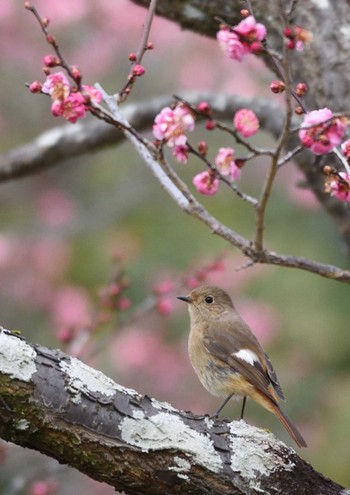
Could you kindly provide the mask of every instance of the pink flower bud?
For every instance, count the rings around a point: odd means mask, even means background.
[[[208,144],[204,141],[200,141],[198,144],[197,149],[198,147],[198,151],[202,156],[206,156],[208,152]]]
[[[141,65],[135,65],[132,69],[132,75],[138,77],[144,75],[145,71],[144,67]]]
[[[33,93],[37,93],[41,92],[42,88],[42,86],[41,82],[37,81],[33,81],[29,86],[29,90]]]
[[[276,81],[272,81],[270,85],[270,90],[274,93],[276,94],[281,93],[285,90],[285,85],[283,81],[275,80]]]
[[[60,64],[60,60],[54,55],[48,54],[50,55],[46,55],[43,60],[45,66],[48,67],[55,67]]]
[[[308,90],[308,88],[306,84],[304,83],[298,83],[296,87],[296,91],[297,95],[301,97],[305,95]]]
[[[205,124],[205,128],[208,130],[214,130],[216,127],[216,122],[212,120],[207,120]]]
[[[211,114],[211,108],[208,102],[204,101],[201,101],[197,106],[198,111],[207,116]]]

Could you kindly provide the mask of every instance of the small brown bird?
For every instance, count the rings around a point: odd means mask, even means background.
[[[188,303],[191,326],[188,344],[189,355],[192,365],[202,384],[212,395],[226,399],[216,414],[217,416],[229,400],[233,397],[238,399],[243,398],[241,417],[242,420],[247,396],[251,398],[268,410],[275,414],[299,447],[307,447],[306,442],[292,421],[281,409],[278,404],[280,398],[284,401],[284,395],[271,362],[249,327],[238,314],[228,294],[223,290],[217,287],[204,285],[193,290],[186,296],[181,296],[177,298]]]

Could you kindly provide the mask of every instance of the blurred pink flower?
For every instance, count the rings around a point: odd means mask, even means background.
[[[156,304],[156,308],[160,314],[164,316],[168,316],[174,311],[175,303],[174,297],[171,297],[163,296],[158,299]]]
[[[83,91],[84,94],[88,95],[93,103],[97,103],[98,104],[102,101],[103,97],[102,93],[98,90],[96,89],[92,86],[86,85],[82,85]]]
[[[350,158],[350,139],[349,139],[345,141],[341,144],[342,153],[343,151],[344,156],[348,159]]]
[[[91,323],[90,308],[90,301],[86,292],[81,288],[70,286],[66,286],[56,291],[51,302],[51,314],[54,322],[57,327],[75,327],[82,328],[87,326]]]
[[[188,358],[182,350],[182,346],[178,346],[173,343],[169,344],[164,341],[162,334],[148,328],[144,321],[142,328],[134,327],[126,329],[123,333],[119,334],[115,340],[112,351],[117,357],[117,362],[120,368],[126,370],[129,376],[133,371],[136,376],[145,381],[149,381],[152,386],[154,391],[163,391],[168,392],[176,388],[186,372],[183,364],[188,362]],[[154,329],[154,322],[148,322]],[[151,390],[149,385],[147,390]]]
[[[219,185],[219,181],[211,171],[203,171],[195,176],[193,179],[193,183],[196,188],[201,194],[206,195],[214,195],[217,193]]]
[[[63,191],[57,188],[49,187],[40,192],[36,200],[36,205],[39,216],[42,222],[51,227],[58,227],[66,225],[75,217],[75,205],[72,199]]]
[[[227,27],[224,27],[218,31],[216,36],[220,47],[224,52],[228,58],[235,60],[240,62],[245,54],[249,53],[248,52],[245,46],[241,42],[238,35]]]
[[[249,51],[250,45],[254,42],[258,42],[263,40],[266,36],[266,27],[262,24],[256,22],[255,16],[249,16],[244,19],[236,26],[234,28],[234,32],[238,33],[242,37],[241,39],[244,44],[248,44],[247,48]]]
[[[344,172],[340,172],[337,174],[331,175],[326,178],[325,189],[330,195],[335,197],[341,201],[346,201],[350,204],[350,176]]]
[[[237,304],[238,310],[244,320],[247,322],[251,329],[263,346],[273,340],[278,333],[280,324],[277,311],[272,307],[267,304],[256,301],[251,301],[246,300],[241,301]]]
[[[330,152],[334,147],[340,144],[345,134],[347,126],[343,119],[339,118],[332,118],[333,114],[331,110],[326,107],[325,108],[308,112],[305,116],[299,132],[299,137],[302,145],[310,149],[314,154],[319,155]]]
[[[260,126],[259,121],[257,117],[253,111],[245,108],[244,108],[237,111],[234,116],[233,123],[236,130],[238,132],[245,138],[249,137],[257,132]]]
[[[179,162],[183,164],[186,164],[188,160],[188,155],[189,149],[187,145],[186,144],[184,145],[178,145],[173,147],[172,152],[175,159]]]
[[[42,238],[34,242],[31,257],[33,261],[33,266],[36,272],[42,276],[51,279],[61,278],[63,275],[71,259],[71,247],[68,242],[61,241],[56,239]]]
[[[58,483],[54,480],[37,480],[32,483],[29,490],[29,495],[50,495],[54,493],[57,489],[58,487]]]

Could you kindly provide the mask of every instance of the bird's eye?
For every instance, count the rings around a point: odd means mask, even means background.
[[[205,298],[205,302],[208,304],[214,303],[213,302],[214,300],[212,296],[208,296]]]

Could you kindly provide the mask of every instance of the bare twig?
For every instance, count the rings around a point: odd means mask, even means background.
[[[285,87],[285,97],[286,107],[284,124],[274,153],[271,159],[270,167],[265,181],[257,209],[256,222],[255,247],[257,251],[262,251],[263,249],[266,210],[273,186],[274,181],[279,168],[279,162],[280,156],[288,138],[293,114],[291,101],[292,93],[292,85],[289,62],[289,50],[284,46],[283,61],[283,68]],[[287,20],[284,15],[282,2],[280,1],[280,6],[282,22],[285,28]]]
[[[132,67],[136,65],[141,63],[144,54],[147,49],[147,45],[149,40],[149,36],[158,1],[159,0],[151,0],[147,13],[140,42],[135,57],[135,59],[132,64]],[[127,82],[118,95],[116,95],[120,102],[125,101],[130,93],[133,86],[137,77],[132,71],[129,73]]]

